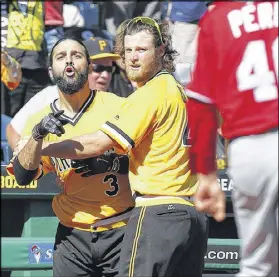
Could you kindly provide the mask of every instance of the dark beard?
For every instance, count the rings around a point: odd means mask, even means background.
[[[84,87],[84,86],[88,79],[88,66],[85,70],[79,73],[76,72],[77,76],[77,78],[76,79],[72,81],[68,81],[67,78],[60,75],[53,74],[53,78],[55,83],[62,92],[68,95],[71,95],[77,92]]]

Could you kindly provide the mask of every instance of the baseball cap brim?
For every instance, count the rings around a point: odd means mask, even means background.
[[[91,60],[95,60],[105,58],[110,58],[115,61],[116,60],[120,59],[120,56],[118,54],[108,53],[100,53],[102,54],[91,55],[90,58]]]

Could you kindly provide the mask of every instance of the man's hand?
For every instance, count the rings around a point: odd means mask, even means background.
[[[128,157],[126,156],[118,156],[117,154],[113,153],[107,153],[106,151],[106,153],[97,157],[95,157],[79,160],[72,160],[71,165],[75,170],[75,173],[80,174],[81,174],[81,177],[89,177],[93,175],[100,174],[108,172],[123,174],[127,174],[128,172]]]
[[[8,67],[12,65],[12,61],[10,57],[6,52],[2,51],[1,52],[1,63],[6,66]]]
[[[197,210],[211,214],[215,220],[219,222],[225,220],[225,212],[226,206],[225,195],[217,181],[217,176],[215,172],[207,175],[198,174],[198,178],[199,184],[197,191],[195,195],[195,206]]]
[[[48,134],[50,133],[55,134],[60,137],[61,135],[65,133],[65,131],[63,125],[63,120],[58,118],[65,112],[63,111],[57,111],[59,112],[51,113],[42,119],[41,122],[36,125],[35,126],[32,131],[32,137],[37,141],[44,138]]]

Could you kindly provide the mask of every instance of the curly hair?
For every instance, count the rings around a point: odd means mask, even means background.
[[[178,53],[177,51],[173,49],[172,44],[171,36],[169,32],[169,27],[168,23],[164,22],[153,21],[157,22],[160,30],[160,34],[156,27],[150,24],[140,21],[142,20],[134,21],[134,19],[129,19],[121,23],[117,30],[116,40],[115,41],[114,52],[120,55],[123,61],[125,60],[125,56],[124,37],[127,35],[132,35],[142,31],[146,31],[153,35],[155,47],[158,47],[162,45],[162,41],[165,48],[165,52],[162,58],[162,62],[163,66],[167,71],[171,73],[175,71],[174,60]]]

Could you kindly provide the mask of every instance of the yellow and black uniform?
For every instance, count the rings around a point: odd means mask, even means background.
[[[61,159],[50,157],[42,157],[42,163],[41,173],[55,172],[63,184],[61,193],[55,196],[52,203],[53,209],[60,222],[56,236],[54,256],[54,276],[86,276],[90,276],[108,270],[113,277],[117,272],[117,262],[119,258],[120,247],[124,234],[124,230],[134,203],[127,175],[104,173],[84,178],[74,172],[69,159]],[[65,132],[61,138],[68,139],[80,135],[92,133],[98,130],[103,122],[113,115],[125,99],[108,92],[92,91],[90,95],[78,113],[72,119],[64,115],[60,116],[69,122],[64,126]],[[43,118],[51,112],[57,111],[57,99],[54,102],[29,119],[26,127],[21,136],[29,136],[34,126]],[[54,142],[61,139],[55,135],[49,133],[43,140],[47,142]],[[73,251],[76,258],[72,258]]]
[[[125,175],[107,173],[95,175],[87,178],[82,178],[79,174],[75,174],[74,169],[71,168],[71,161],[68,159],[62,159],[50,157],[42,157],[42,168],[43,174],[50,172],[55,172],[63,184],[63,192],[54,197],[52,206],[55,213],[63,225],[70,227],[87,231],[91,230],[90,226],[99,220],[110,217],[123,212],[133,205],[128,179]],[[70,122],[64,126],[65,132],[61,139],[68,139],[79,135],[88,134],[97,131],[103,122],[112,115],[123,101],[122,98],[117,97],[111,93],[103,92],[92,92],[90,96],[84,104],[79,112],[72,119],[62,114],[62,118]],[[50,113],[58,110],[56,100],[40,112],[29,118],[28,123],[22,134],[23,137],[30,136],[33,128],[44,117]],[[48,134],[44,139],[45,142],[54,142],[59,140],[60,138],[53,134]]]
[[[192,205],[192,203],[182,198],[184,196],[191,196],[195,193],[197,186],[197,180],[195,176],[192,176],[188,165],[188,148],[184,141],[186,135],[187,126],[187,122],[185,105],[183,97],[183,90],[176,82],[172,76],[166,72],[162,71],[155,77],[129,97],[129,101],[125,102],[115,117],[102,125],[101,130],[116,141],[124,152],[130,151],[130,168],[129,177],[132,189],[136,192],[142,195],[148,195],[175,196],[170,200]],[[167,198],[164,198],[156,204],[161,204],[170,202]],[[147,203],[141,202],[140,205],[144,205]]]
[[[118,152],[130,152],[129,178],[132,190],[136,197],[136,207],[126,228],[126,233],[121,252],[119,276],[200,276],[202,271],[204,254],[207,238],[206,231],[207,220],[205,214],[197,213],[193,205],[192,197],[197,189],[197,178],[191,175],[188,158],[188,133],[184,93],[183,89],[167,71],[162,70],[144,85],[134,92],[127,100],[115,116],[102,125],[101,130],[118,143]],[[189,267],[185,263],[185,258],[190,262]],[[191,253],[194,258],[190,258],[189,250]],[[170,265],[170,256],[173,263]]]

